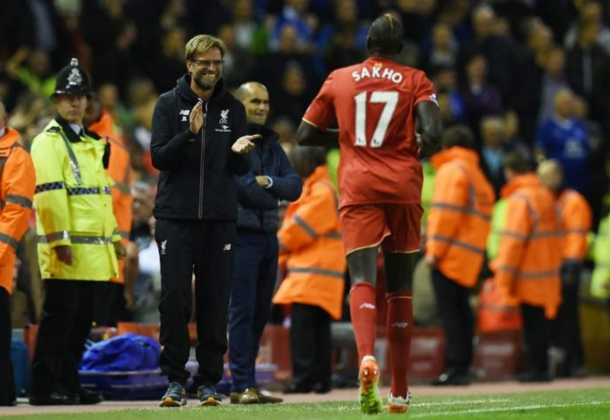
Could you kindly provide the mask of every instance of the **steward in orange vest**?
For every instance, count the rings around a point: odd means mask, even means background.
[[[553,196],[532,171],[532,167],[526,158],[517,153],[510,153],[505,159],[503,165],[506,178],[508,182],[502,190],[502,197],[507,199],[507,220],[501,236],[498,255],[492,263],[492,269],[495,273],[498,288],[506,300],[520,303],[523,321],[525,341],[528,349],[529,371],[517,379],[526,382],[540,382],[549,381],[547,353],[550,341],[551,320],[555,318],[561,301],[561,283],[560,278],[562,238]]]
[[[4,105],[0,101],[0,406],[15,406],[16,398],[11,357],[11,324],[10,301],[15,273],[16,252],[18,244],[27,229],[30,215],[35,187],[35,171],[30,155],[19,141],[19,133],[15,130],[5,126],[6,116]]]
[[[492,187],[479,167],[479,157],[474,148],[474,140],[471,131],[463,126],[456,126],[446,130],[442,138],[443,150],[432,157],[431,161],[437,170],[433,199],[427,226],[426,260],[432,269],[432,278],[439,314],[441,318],[446,338],[446,370],[433,385],[462,385],[470,383],[468,369],[472,361],[474,324],[473,314],[469,304],[471,289],[475,285],[485,257],[485,247],[490,228],[491,214],[495,198]]]
[[[90,130],[107,139],[110,144],[110,155],[108,167],[105,172],[116,182],[111,191],[113,211],[124,248],[129,248],[129,239],[133,218],[133,199],[131,191],[134,181],[134,175],[132,171],[130,155],[121,136],[116,131],[113,117],[103,108],[100,100],[95,94],[89,101],[85,118],[85,123]],[[117,318],[120,314],[114,313],[118,308],[115,302],[124,294],[129,302],[133,294],[133,280],[125,282],[126,264],[129,260],[119,260],[119,274],[117,278],[111,279],[110,283],[100,283],[97,287],[101,289],[97,295],[94,322],[99,325],[115,325]]]
[[[300,148],[295,149],[293,161],[296,171],[305,181],[300,199],[288,206],[284,221],[278,233],[280,248],[280,267],[287,270],[287,275],[273,299],[275,304],[292,304],[291,315],[291,352],[293,364],[293,383],[287,387],[286,392],[310,392],[316,385],[319,392],[330,391],[331,365],[330,318],[341,319],[346,263],[344,247],[340,232],[337,195],[325,165],[325,154],[322,148]]]
[[[565,363],[557,374],[564,376],[580,375],[583,371],[584,365],[584,355],[581,338],[579,308],[579,296],[582,266],[588,250],[587,238],[591,230],[592,222],[592,211],[586,199],[577,191],[563,187],[563,171],[560,163],[555,160],[548,160],[541,163],[538,169],[538,174],[541,181],[555,196],[558,215],[562,233],[562,266],[561,270],[562,288],[562,301],[554,327],[552,339],[553,345],[562,349],[566,356]]]

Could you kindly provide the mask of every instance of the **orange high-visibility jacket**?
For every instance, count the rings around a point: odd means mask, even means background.
[[[35,169],[30,155],[19,141],[19,132],[6,126],[4,134],[0,139],[0,286],[6,289],[10,295],[12,291],[14,266],[18,244],[28,227],[35,187]]]
[[[464,287],[471,287],[475,284],[485,256],[485,246],[490,229],[491,215],[495,198],[494,190],[478,166],[479,158],[475,151],[460,147],[452,147],[434,155],[431,161],[437,168],[431,211],[428,218],[426,254],[437,259],[437,268],[446,276]]]
[[[498,255],[492,264],[498,286],[506,301],[520,302],[534,306],[544,307],[546,318],[554,319],[561,301],[560,269],[561,265],[561,243],[562,237],[552,194],[540,182],[536,174],[525,174],[516,177],[502,189],[502,196],[508,200],[507,219],[504,230],[501,234],[500,245]]]
[[[115,132],[113,118],[105,109],[100,120],[90,125],[88,128],[103,137],[107,137],[111,145],[109,164],[106,173],[111,176],[115,183],[111,191],[112,197],[113,211],[122,240],[124,246],[128,244],[133,218],[133,199],[131,191],[134,181],[134,176],[131,166],[131,161],[129,152],[125,147],[123,139]],[[124,260],[119,260],[119,278],[110,280],[119,283],[124,283]]]
[[[557,199],[557,203],[559,214],[559,218],[563,234],[562,247],[562,256],[564,261],[573,261],[582,262],[586,256],[588,248],[587,242],[587,238],[592,226],[592,211],[587,201],[581,194],[574,190],[568,189],[561,192]]]
[[[337,206],[338,202],[335,189],[329,177],[325,166],[319,166],[304,184],[302,194],[299,200],[289,205],[281,228],[278,233],[280,245],[280,265],[287,267],[288,273],[273,299],[274,304],[282,304],[300,303],[321,307],[335,319],[341,319],[344,284],[344,274],[346,267],[345,251],[341,236]]]

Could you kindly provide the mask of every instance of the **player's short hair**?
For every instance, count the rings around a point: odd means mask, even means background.
[[[523,174],[531,172],[534,170],[534,165],[530,158],[524,154],[520,152],[509,152],[505,157],[502,164],[503,168],[510,170],[518,174]]]
[[[453,147],[462,147],[470,149],[475,149],[475,144],[474,137],[472,131],[467,127],[463,125],[456,125],[446,129],[443,133],[441,140],[442,148],[447,149]]]
[[[186,48],[185,55],[185,59],[188,60],[192,59],[196,54],[202,54],[211,49],[212,48],[217,48],[221,51],[221,55],[223,58],[227,50],[226,46],[222,40],[213,36],[209,35],[197,35],[188,41]]]
[[[376,19],[371,25],[368,32],[367,47],[370,52],[383,54],[386,55],[397,55],[402,49],[403,44],[404,32],[402,24],[390,14],[387,13]]]

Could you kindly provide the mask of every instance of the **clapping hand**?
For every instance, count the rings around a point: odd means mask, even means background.
[[[243,154],[247,153],[255,147],[254,141],[262,136],[257,134],[255,135],[248,135],[240,137],[232,146],[231,148],[233,152],[239,154]]]
[[[203,102],[198,102],[191,111],[189,118],[189,129],[193,134],[197,134],[205,125],[203,113]]]

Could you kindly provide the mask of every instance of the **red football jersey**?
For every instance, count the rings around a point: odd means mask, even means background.
[[[435,89],[423,71],[398,64],[391,60],[378,57],[371,57],[362,63],[336,70],[330,74],[303,117],[305,121],[325,131],[336,119],[338,124],[341,158],[339,166],[340,206],[374,203],[394,203],[417,204],[421,201],[422,172],[418,157],[415,136],[415,106],[422,101],[436,102]]]

